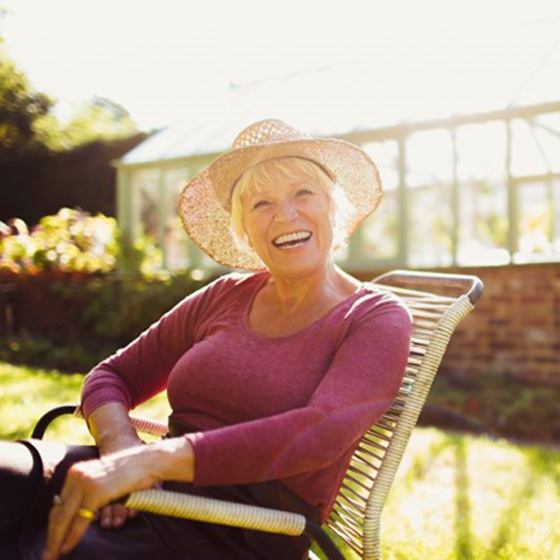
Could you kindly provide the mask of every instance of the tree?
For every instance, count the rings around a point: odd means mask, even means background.
[[[50,149],[56,151],[72,149],[81,145],[96,141],[111,141],[130,137],[136,135],[138,131],[128,112],[120,105],[108,99],[96,96],[81,104],[69,120],[63,124],[52,114],[37,122],[36,132]]]
[[[26,76],[9,57],[0,36],[0,201],[0,221],[18,217],[33,225],[44,214],[54,214],[62,207],[79,207],[92,213],[101,212],[112,216],[115,212],[115,197],[114,193],[115,171],[111,163],[145,139],[146,135],[138,132],[128,113],[123,107],[108,99],[95,97],[83,103],[68,121],[62,123],[54,111],[55,101],[44,93],[35,90]]]
[[[11,159],[15,155],[25,155],[41,152],[69,150],[94,141],[109,141],[131,137],[139,132],[126,109],[109,99],[95,96],[80,105],[70,119],[63,124],[53,111],[56,101],[44,93],[34,90],[25,74],[19,70],[7,53],[0,36],[0,158]]]
[[[31,86],[28,79],[22,72],[18,70],[5,51],[2,38],[0,38],[0,150],[6,155],[22,155],[32,152],[45,150],[46,146],[36,134],[35,126],[37,122],[48,114],[55,102],[45,94],[35,91]]]

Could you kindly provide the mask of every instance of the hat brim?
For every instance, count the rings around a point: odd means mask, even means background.
[[[354,220],[346,225],[346,232],[349,236],[361,221],[375,210],[381,202],[382,186],[377,166],[363,149],[347,141],[336,139],[315,139],[309,138],[243,147],[228,152],[218,157],[207,167],[186,183],[179,197],[179,214],[186,231],[202,250],[218,263],[228,267],[249,270],[260,270],[267,268],[256,253],[244,253],[236,245],[232,235],[229,207],[232,188],[247,169],[264,161],[280,157],[303,157],[314,161],[324,168],[333,180],[343,188],[355,210]]]

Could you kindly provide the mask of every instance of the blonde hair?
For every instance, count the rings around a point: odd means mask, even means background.
[[[330,203],[330,211],[329,215],[333,231],[333,251],[347,244],[348,226],[354,218],[356,211],[353,205],[349,200],[344,189],[332,180],[321,166],[310,160],[295,156],[285,156],[264,161],[246,170],[234,186],[231,198],[231,227],[232,235],[237,247],[245,253],[253,253],[249,240],[244,228],[242,216],[242,197],[249,192],[260,192],[267,186],[300,179],[309,179],[319,186],[328,196]]]

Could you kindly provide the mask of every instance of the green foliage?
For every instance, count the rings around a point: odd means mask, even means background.
[[[158,268],[160,260],[157,250],[149,238],[143,237],[131,247],[123,246],[115,220],[102,215],[92,216],[82,211],[63,208],[56,215],[45,216],[31,234],[22,220],[12,222],[13,234],[7,235],[11,228],[4,228],[4,238],[0,240],[0,280],[18,288],[18,336],[0,341],[0,359],[20,363],[48,366],[68,371],[73,369],[88,370],[101,360],[132,340],[188,294],[204,285],[206,278],[199,270],[172,275]]]
[[[109,141],[117,139],[130,137],[137,133],[137,128],[127,111],[116,103],[104,98],[94,97],[88,101],[81,104],[67,122],[63,123],[51,113],[38,121],[35,128],[36,133],[41,140],[49,149],[57,151],[68,150],[87,143],[100,140]]]
[[[0,359],[8,362],[54,368],[64,371],[87,371],[100,361],[131,341],[191,292],[203,286],[206,280],[194,279],[189,273],[161,278],[146,278],[139,273],[126,275],[116,271],[107,275],[96,275],[76,281],[68,281],[60,278],[41,284],[35,284],[30,288],[35,291],[42,290],[40,294],[36,293],[37,301],[48,300],[52,306],[62,312],[59,321],[48,330],[40,325],[36,331],[31,324],[14,336],[0,339]],[[42,309],[36,309],[38,314],[42,314]]]
[[[118,233],[115,219],[101,215],[91,216],[83,211],[62,208],[57,214],[43,217],[30,234],[23,223],[19,221],[18,231],[0,240],[0,268],[6,268],[15,272],[24,272],[33,273],[43,270],[54,270],[84,272],[107,272],[114,269],[119,252]]]
[[[48,114],[53,105],[53,101],[48,96],[33,89],[24,73],[19,70],[7,54],[3,46],[3,42],[0,37],[0,151],[11,153],[20,154],[39,149],[44,147],[35,134],[35,125],[43,117]]]
[[[22,291],[24,299],[26,293],[33,292],[33,314],[26,314],[28,322],[15,336],[0,338],[0,360],[23,364],[55,368],[65,371],[79,370],[86,371],[121,347],[127,344],[189,294],[204,285],[206,279],[194,278],[188,273],[173,276],[147,278],[141,274],[125,274],[115,271],[106,275],[94,275],[77,280],[73,275],[53,277],[47,281],[33,282]],[[56,319],[34,322],[33,317],[42,317],[52,315]],[[49,303],[43,311],[41,307],[43,301]]]
[[[75,300],[84,302],[82,313],[79,318],[79,332],[89,334],[88,338],[105,347],[109,345],[120,346],[129,342],[190,293],[203,286],[206,281],[193,279],[191,275],[186,273],[172,276],[147,278],[141,274],[121,274],[117,272],[106,276],[91,279],[79,285],[68,285],[60,281],[53,286],[53,293],[65,304],[72,305]]]
[[[13,364],[30,365],[64,371],[87,371],[104,358],[111,354],[113,350],[110,346],[94,348],[88,348],[88,346],[75,341],[66,340],[63,345],[46,337],[36,336],[24,332],[16,337],[1,337],[0,342],[0,361],[5,361]]]
[[[95,96],[78,107],[67,122],[61,122],[53,111],[56,102],[46,94],[35,90],[26,76],[9,57],[3,45],[3,40],[0,36],[0,157],[8,158],[39,152],[68,150],[84,144],[99,140],[108,141],[132,136],[138,131],[129,114],[123,107],[108,99]]]

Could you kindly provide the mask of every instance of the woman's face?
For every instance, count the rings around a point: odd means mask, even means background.
[[[315,180],[303,177],[297,178],[255,189],[250,189],[241,196],[241,203],[243,224],[251,246],[273,274],[294,277],[310,273],[323,267],[330,256],[333,238],[333,230],[330,218],[330,198],[323,188]]]

